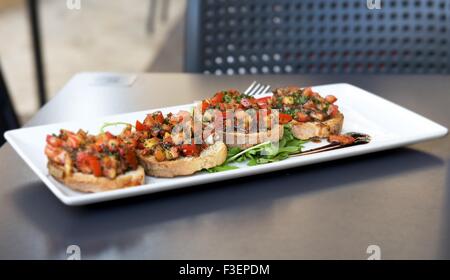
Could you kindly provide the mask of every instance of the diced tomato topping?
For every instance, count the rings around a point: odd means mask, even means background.
[[[131,138],[130,139],[126,139],[125,141],[125,145],[126,144],[128,148],[133,149],[137,147],[138,143],[137,139]]]
[[[119,147],[119,139],[115,138],[117,139],[112,139],[108,140],[107,145],[107,146],[110,152],[111,151],[116,151]]]
[[[151,114],[148,114],[144,120],[143,123],[145,125],[148,127],[150,127],[154,125],[155,123],[154,119]]]
[[[272,96],[266,96],[268,97],[264,97],[256,99],[257,102],[268,103],[272,98]]]
[[[250,103],[249,99],[245,98],[242,98],[240,102],[241,105],[245,108],[249,108],[251,105],[251,101]]]
[[[269,104],[269,103],[272,98],[271,96],[267,96],[269,97],[265,97],[257,99],[256,100],[256,104],[257,104],[259,108],[264,109],[268,108]]]
[[[45,155],[50,159],[58,163],[63,164],[64,164],[65,159],[65,155],[66,153],[60,148],[55,147],[50,145],[46,145],[45,150]]]
[[[91,168],[94,175],[94,176],[99,177],[102,175],[101,167],[100,162],[97,158],[93,157],[89,159],[89,163]]]
[[[106,140],[109,140],[115,138],[115,136],[111,133],[108,131],[104,133],[104,136]]]
[[[95,156],[91,155],[88,154],[84,152],[81,152],[77,154],[77,164],[78,168],[82,171],[91,171],[94,176],[98,177],[102,176],[102,173],[100,161]]]
[[[146,126],[138,120],[137,119],[136,124],[135,126],[137,131],[142,131],[146,130]]]
[[[335,117],[339,112],[338,107],[337,105],[333,105],[333,104],[329,106],[327,114],[328,113],[331,117]]]
[[[306,97],[310,97],[314,95],[314,93],[310,87],[309,88],[305,88],[303,92],[303,95]]]
[[[279,114],[279,120],[280,124],[285,124],[289,123],[292,119],[292,116],[288,114],[280,113]]]
[[[306,114],[302,112],[297,112],[297,116],[296,116],[298,121],[303,122],[307,122],[311,120],[311,118]]]
[[[128,164],[132,169],[136,169],[138,165],[137,159],[135,153],[131,150],[127,150],[127,152],[125,154],[125,159]]]
[[[106,132],[102,134],[100,134],[97,138],[97,139],[95,143],[95,147],[98,152],[99,150],[99,152],[103,150],[103,146],[107,145],[109,141],[110,140],[115,139],[115,136],[110,133],[111,132]]]
[[[68,133],[68,136],[67,143],[69,146],[70,147],[75,149],[79,147],[80,145],[80,140],[78,136],[76,134],[72,133]]]
[[[202,113],[204,113],[209,107],[209,103],[206,101],[202,101]]]
[[[199,150],[197,146],[198,145],[192,144],[185,144],[181,146],[181,150],[182,152],[185,156],[195,156],[199,154]]]
[[[47,135],[46,140],[46,142],[50,145],[54,147],[61,147],[63,145],[63,141],[57,137],[52,135]]]
[[[327,95],[325,98],[326,102],[331,103],[331,104],[337,101],[337,98],[333,95]]]
[[[148,114],[144,120],[143,124],[147,126],[147,127],[151,127],[156,124],[161,124],[164,122],[164,118],[162,114],[163,113],[159,111],[151,114]]]
[[[166,159],[164,151],[161,149],[157,149],[156,151],[155,149],[154,155],[156,160],[159,161],[164,161]]]
[[[266,103],[257,103],[259,108],[262,109],[266,109],[270,106]]]
[[[314,102],[310,100],[311,101],[306,102],[303,106],[303,108],[308,109],[316,109],[316,106]]]
[[[153,117],[156,122],[160,124],[162,124],[164,121],[164,117],[161,111],[159,111],[154,113],[153,112]]]
[[[214,106],[218,104],[223,102],[224,93],[223,92],[219,92],[214,95],[214,96],[211,100],[211,104]]]
[[[183,117],[178,115],[174,115],[170,117],[169,120],[170,124],[175,125],[183,121]]]

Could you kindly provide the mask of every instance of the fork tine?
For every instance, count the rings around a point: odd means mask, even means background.
[[[256,95],[259,95],[264,94],[269,90],[270,86],[271,85],[266,85],[268,86],[263,86],[261,89]]]
[[[259,84],[257,84],[254,88],[248,95],[254,96],[259,90],[263,85]]]
[[[266,87],[266,85],[262,84],[261,83],[261,87],[254,93],[254,96],[260,95],[264,90]]]
[[[245,90],[244,94],[248,95],[251,91],[255,85],[256,84],[258,83],[256,81],[252,81],[254,82]]]

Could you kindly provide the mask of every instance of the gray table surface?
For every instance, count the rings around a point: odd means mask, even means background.
[[[0,259],[66,259],[66,247],[73,244],[80,246],[82,259],[294,259],[312,258],[367,259],[367,246],[373,244],[381,247],[381,258],[388,259],[430,258],[450,258],[450,139],[445,138],[384,152],[283,171],[83,207],[69,207],[62,204],[46,187],[19,157],[7,143],[0,150]],[[187,103],[210,95],[218,90],[230,87],[244,89],[254,78],[274,86],[293,85],[314,85],[342,82],[354,84],[415,111],[445,126],[450,127],[450,76],[256,76],[223,77],[181,74],[139,74],[132,86],[98,85],[98,79],[107,75],[103,73],[83,73],[76,76],[46,105],[34,117],[27,126],[74,120],[89,119],[101,116]]]

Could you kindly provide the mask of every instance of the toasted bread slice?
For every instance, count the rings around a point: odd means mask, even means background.
[[[221,133],[220,138],[226,143],[227,147],[238,147],[243,150],[264,142],[270,141],[277,142],[283,137],[284,129],[282,125],[277,125],[274,129],[263,132],[251,133],[236,133],[238,132],[231,133]],[[277,130],[278,135],[272,132]]]
[[[322,122],[301,122],[293,121],[291,122],[292,128],[292,133],[297,139],[306,140],[316,137],[321,138],[326,138],[332,135],[336,134],[340,134],[343,125],[344,117],[340,112],[339,114],[332,118],[326,121]]]
[[[114,179],[110,179],[105,177],[96,177],[91,174],[85,174],[78,172],[70,174],[66,174],[63,167],[49,161],[47,165],[50,174],[57,180],[75,190],[89,193],[106,191],[141,185],[145,183],[145,175],[144,170],[140,165],[136,170],[127,172],[124,174],[118,176]]]
[[[174,160],[162,161],[160,162],[156,160],[154,156],[143,156],[138,154],[140,164],[145,168],[145,175],[159,177],[168,177],[168,178],[177,176],[190,175],[201,170],[218,166],[225,162],[227,155],[227,146],[222,142],[217,142],[201,152],[200,156],[196,157],[184,157]]]

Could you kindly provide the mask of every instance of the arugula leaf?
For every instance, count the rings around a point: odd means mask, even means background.
[[[242,162],[247,161],[247,166],[252,166],[280,161],[289,157],[289,155],[301,152],[303,145],[306,141],[301,140],[294,138],[289,125],[284,125],[284,133],[282,139],[277,143],[273,143],[269,141],[256,145],[244,150],[237,147],[229,148],[226,162],[222,165],[206,170],[210,173],[230,170],[239,168],[236,166],[228,165],[233,162]]]
[[[297,146],[285,146],[287,147],[283,147],[278,149],[278,153],[276,154],[280,154],[285,152],[290,153],[294,153],[299,151],[299,147]]]
[[[205,170],[210,173],[214,173],[219,172],[231,170],[237,169],[240,167],[230,165],[222,164],[224,165],[217,166],[212,168],[206,169]]]
[[[286,146],[299,146],[307,142],[307,141],[300,140],[296,139],[292,139],[294,140],[289,140],[286,144]]]
[[[238,147],[233,147],[229,149],[228,148],[228,152],[227,157],[228,159],[234,156],[240,152],[242,150]]]
[[[270,141],[269,141],[251,147],[236,154],[228,159],[227,162],[231,162],[235,160],[241,156],[241,155],[245,154],[250,151],[256,149],[257,149],[265,145],[270,144]]]
[[[273,143],[269,141],[254,146],[239,152],[235,148],[233,151],[233,155],[228,157],[227,164],[234,161],[238,162],[242,162],[248,160],[247,165],[251,166],[273,162],[283,160],[289,157],[290,154],[298,153],[302,151],[303,146],[302,145],[307,142],[294,138],[289,125],[284,125],[284,133],[282,139],[277,143]]]

